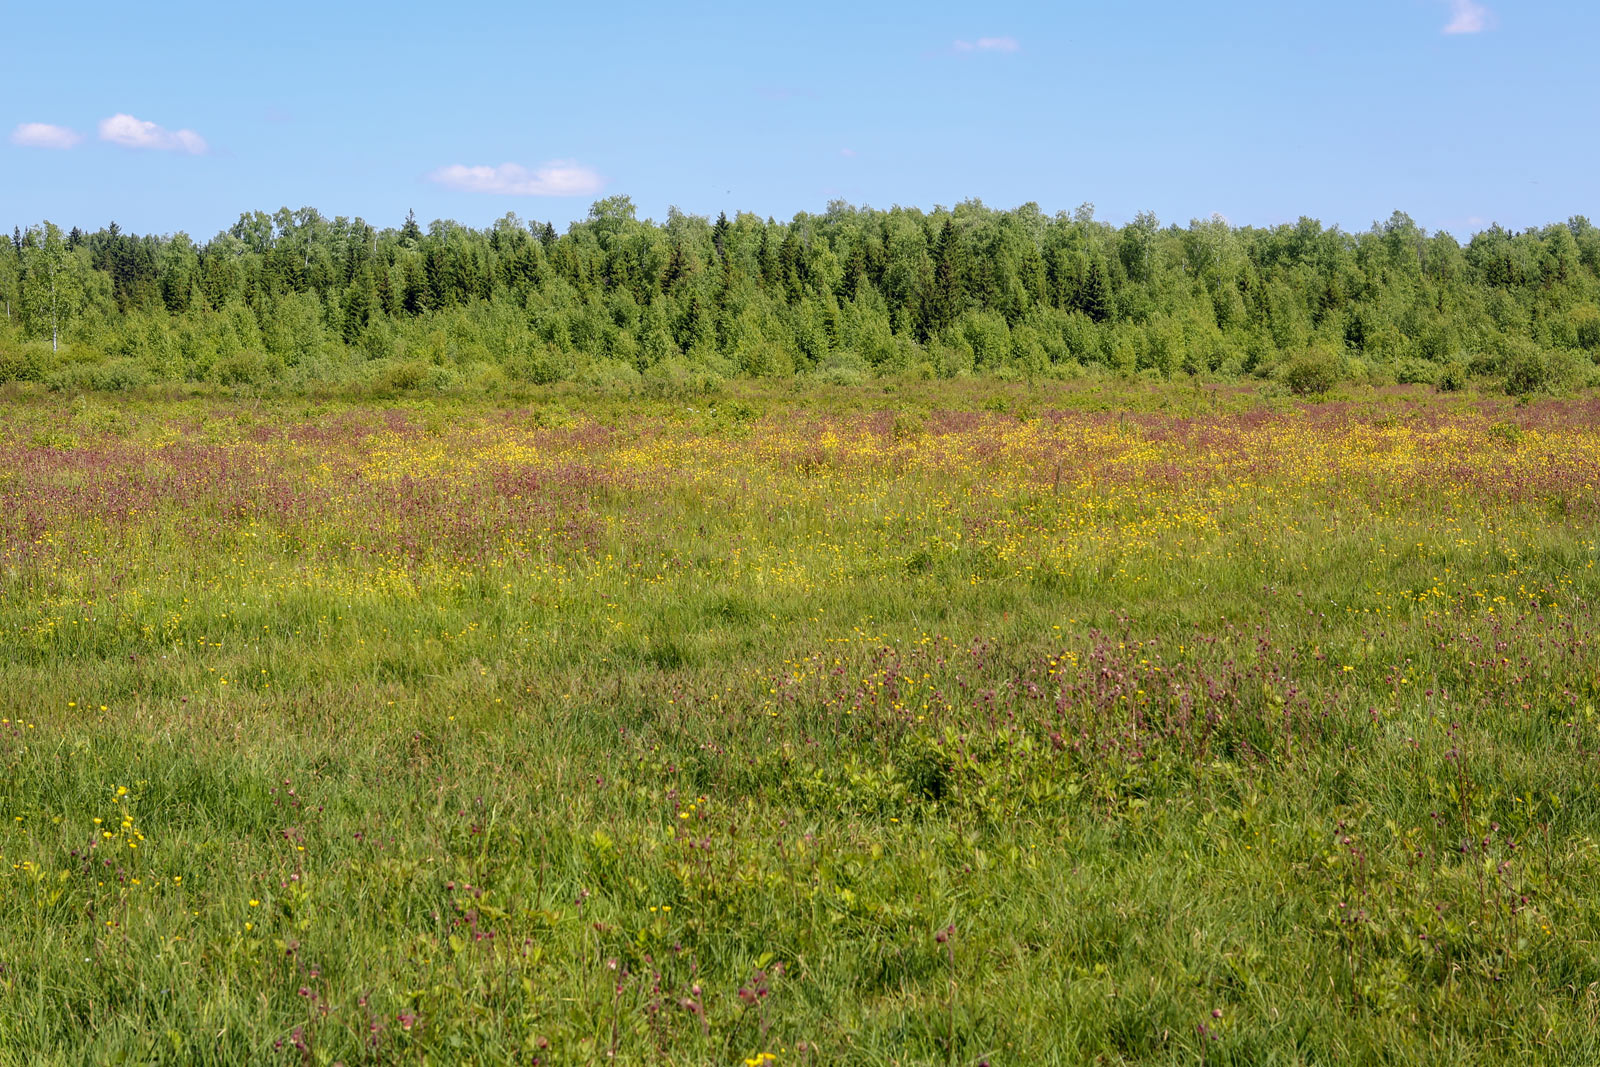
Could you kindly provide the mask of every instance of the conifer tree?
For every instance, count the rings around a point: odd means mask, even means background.
[[[1112,305],[1110,287],[1104,262],[1097,254],[1091,260],[1084,281],[1075,294],[1074,306],[1096,323],[1104,322],[1111,317]]]
[[[422,238],[422,231],[416,220],[414,210],[410,210],[400,232],[400,237],[403,244],[407,247],[414,248],[418,246]]]
[[[959,317],[964,309],[966,298],[964,279],[966,268],[960,235],[951,219],[947,218],[936,241],[932,282],[924,296],[922,330],[924,337],[936,336]]]

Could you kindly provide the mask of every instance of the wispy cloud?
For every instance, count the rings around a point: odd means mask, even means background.
[[[101,120],[98,127],[100,140],[130,148],[181,152],[194,155],[206,154],[209,146],[201,135],[191,129],[169,130],[157,124],[123,113]]]
[[[63,150],[72,148],[83,140],[83,136],[76,131],[66,127],[43,123],[21,123],[12,131],[11,140],[15,145]]]
[[[1446,35],[1478,34],[1492,28],[1496,22],[1493,12],[1486,6],[1473,0],[1447,0],[1451,13],[1451,18],[1442,31]]]
[[[570,160],[558,160],[545,163],[531,171],[517,164],[506,163],[496,167],[455,164],[439,168],[427,176],[430,181],[461,191],[510,196],[546,196],[553,197],[593,195],[605,186],[605,179],[593,169]]]
[[[995,36],[991,37],[981,37],[971,41],[965,40],[956,40],[952,46],[955,51],[964,53],[981,52],[1013,53],[1020,50],[1020,44],[1016,38],[1008,36]]]
[[[842,157],[849,158],[854,158],[857,154],[856,150],[848,147],[840,149],[839,153]]]

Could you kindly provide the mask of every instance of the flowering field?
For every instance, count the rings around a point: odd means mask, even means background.
[[[699,402],[418,403],[386,410],[329,404],[16,397],[0,410],[0,1063],[1228,1063],[1593,1063],[1600,1059],[1600,647],[1600,399],[1513,403],[1398,393],[1313,405],[1175,391],[1131,397],[852,394],[811,408],[772,394]]]

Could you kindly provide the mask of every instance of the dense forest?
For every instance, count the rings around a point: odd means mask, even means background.
[[[1517,233],[1491,226],[1465,242],[1420,228],[1402,212],[1360,234],[1306,220],[1272,228],[1233,227],[1219,217],[1163,227],[1148,213],[1119,228],[1094,219],[1092,206],[1050,216],[1032,204],[1001,212],[974,201],[935,211],[855,208],[841,202],[783,223],[747,214],[713,219],[671,211],[664,222],[639,221],[627,196],[602,200],[564,233],[508,215],[482,231],[446,221],[378,229],[360,219],[326,218],[311,208],[250,213],[208,241],[37,224],[0,241],[0,380],[33,380],[58,388],[128,388],[165,381],[290,388],[326,384],[400,389],[483,390],[564,380],[624,388],[684,388],[735,376],[800,376],[849,383],[878,375],[1060,377],[1099,374],[1269,379],[1306,392],[1338,380],[1431,383],[1448,389],[1478,378],[1517,392],[1600,383],[1600,230],[1583,218]]]

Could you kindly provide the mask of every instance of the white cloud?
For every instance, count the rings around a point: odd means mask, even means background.
[[[531,171],[517,164],[505,163],[497,167],[454,164],[437,169],[427,176],[430,181],[462,191],[510,196],[587,196],[598,192],[605,186],[605,179],[592,169],[570,160],[557,160],[546,163]]]
[[[55,149],[70,149],[82,141],[82,135],[70,128],[43,123],[21,123],[12,131],[11,140],[15,145]]]
[[[842,157],[849,158],[854,158],[857,154],[856,150],[847,147],[845,148],[841,148],[839,153]]]
[[[1494,26],[1494,13],[1486,6],[1473,0],[1448,0],[1451,11],[1451,19],[1442,32],[1447,35],[1478,34]]]
[[[101,140],[131,148],[177,151],[195,155],[205,154],[209,149],[204,138],[193,130],[183,129],[172,131],[154,123],[138,119],[124,112],[102,120],[99,124],[99,135]]]
[[[1006,36],[997,37],[980,37],[973,41],[958,40],[953,43],[954,50],[958,52],[997,52],[1012,53],[1020,50],[1020,44],[1014,37]]]

